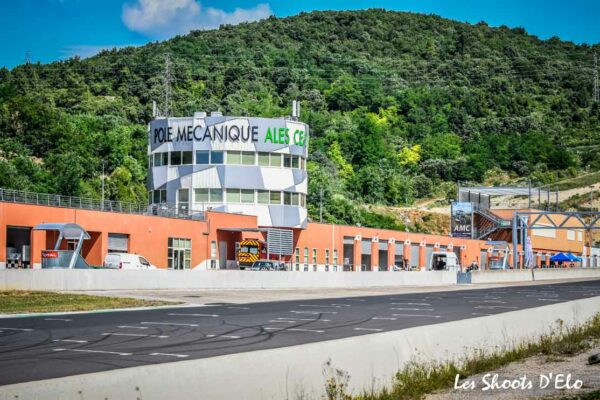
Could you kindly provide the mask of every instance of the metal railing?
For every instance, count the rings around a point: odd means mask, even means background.
[[[78,209],[132,214],[162,216],[163,217],[201,220],[204,220],[205,216],[204,209],[200,209],[178,206],[174,204],[166,203],[154,204],[150,205],[142,203],[136,203],[107,200],[103,201],[90,198],[31,192],[0,188],[0,201],[15,203]]]

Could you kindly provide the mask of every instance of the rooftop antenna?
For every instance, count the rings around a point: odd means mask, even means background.
[[[164,102],[162,112],[162,116],[166,118],[170,117],[172,112],[171,105],[171,84],[173,80],[172,73],[172,63],[168,52],[165,56],[165,61],[162,79],[163,79],[163,100]]]
[[[296,100],[293,100],[292,105],[292,120],[296,120],[295,121],[299,120],[300,116],[300,102]]]
[[[25,53],[25,64],[29,64],[31,63],[30,52],[28,49]]]

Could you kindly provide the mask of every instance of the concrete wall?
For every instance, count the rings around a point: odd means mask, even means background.
[[[483,317],[330,341],[201,359],[123,369],[5,386],[0,388],[0,399],[97,400],[142,398],[146,400],[171,398],[225,400],[241,398],[248,400],[271,399],[323,399],[326,376],[323,366],[330,360],[332,367],[344,370],[350,374],[350,388],[356,395],[362,390],[375,389],[391,385],[393,374],[409,361],[429,361],[460,360],[477,350],[494,351],[527,341],[535,340],[539,335],[555,332],[559,317],[568,326],[582,323],[600,311],[600,297],[581,300]]]
[[[579,279],[600,278],[600,269],[597,268],[593,269],[545,269],[523,270],[510,270],[488,271],[471,271],[471,283],[475,284],[488,283],[517,282],[542,281],[545,280],[564,280]]]
[[[69,270],[65,269],[41,270],[18,270],[6,269],[0,271],[0,289],[45,290],[104,290],[127,289],[270,289],[293,288],[339,288],[395,286],[412,285],[419,286],[456,284],[456,273],[444,271],[340,273],[326,272],[269,272],[247,271],[205,271],[185,270],[181,271],[163,270]]]

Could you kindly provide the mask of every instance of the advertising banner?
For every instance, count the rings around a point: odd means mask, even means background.
[[[451,208],[451,233],[452,237],[463,238],[472,238],[473,232],[473,210],[472,203],[464,202],[453,202]]]

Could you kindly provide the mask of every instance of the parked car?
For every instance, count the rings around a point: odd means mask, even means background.
[[[285,271],[286,269],[285,264],[277,261],[269,260],[258,260],[253,263],[248,269],[254,271]]]
[[[156,266],[153,265],[140,255],[127,253],[108,253],[105,258],[103,263],[104,268],[115,269],[156,269]]]

